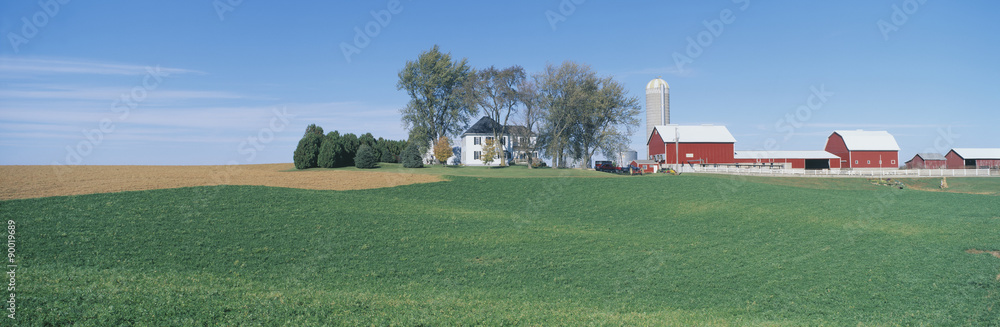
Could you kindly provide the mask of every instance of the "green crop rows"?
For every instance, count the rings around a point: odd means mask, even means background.
[[[621,178],[508,178],[452,177],[446,182],[359,191],[319,191],[249,186],[219,186],[7,201],[0,202],[2,220],[16,220],[18,236],[18,322],[22,325],[370,325],[920,325],[1000,325],[1000,258],[965,250],[1000,250],[1000,197],[877,187],[864,180],[830,180],[831,188],[816,187],[826,180],[809,180],[809,187],[770,184],[758,179],[688,174]],[[975,182],[978,187],[996,190],[1000,185],[994,179]]]

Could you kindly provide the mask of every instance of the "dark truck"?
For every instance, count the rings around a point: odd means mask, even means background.
[[[620,172],[620,169],[614,165],[613,166],[613,162],[609,161],[595,161],[595,165],[594,168],[596,171],[607,172],[617,173]]]

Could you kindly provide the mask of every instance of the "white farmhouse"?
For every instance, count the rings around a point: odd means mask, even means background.
[[[499,123],[488,117],[483,117],[461,135],[461,163],[470,166],[482,166],[487,165],[482,161],[483,147],[486,140],[494,137],[494,130],[500,130],[501,142],[504,147],[504,156],[508,163],[511,159],[516,163],[526,163],[527,152],[524,148],[536,143],[536,137],[525,126],[508,125],[502,129]],[[490,162],[490,166],[499,166],[501,162],[499,157]],[[531,151],[533,158],[538,158],[538,151]]]

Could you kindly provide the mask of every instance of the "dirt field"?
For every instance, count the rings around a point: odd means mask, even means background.
[[[343,190],[366,189],[442,181],[439,176],[377,172],[342,171],[330,170],[282,171],[293,169],[293,164],[277,164],[224,166],[0,166],[0,200],[143,190],[216,185],[255,185],[323,190]]]

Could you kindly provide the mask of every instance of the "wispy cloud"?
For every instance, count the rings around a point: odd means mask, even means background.
[[[130,90],[119,87],[105,87],[71,86],[60,85],[56,86],[37,87],[29,89],[10,89],[0,90],[0,98],[11,99],[29,100],[33,99],[50,101],[55,100],[93,100],[108,101],[116,99],[122,94]],[[236,93],[219,91],[179,90],[158,90],[149,94],[149,100],[177,100],[200,99],[244,99],[248,97]]]
[[[0,73],[7,74],[12,74],[16,73],[28,75],[71,74],[116,75],[143,75],[148,73],[148,69],[157,65],[141,65],[110,63],[76,60],[64,60],[33,58],[0,57]],[[160,67],[159,71],[166,74],[206,74],[200,71],[187,69]]]

